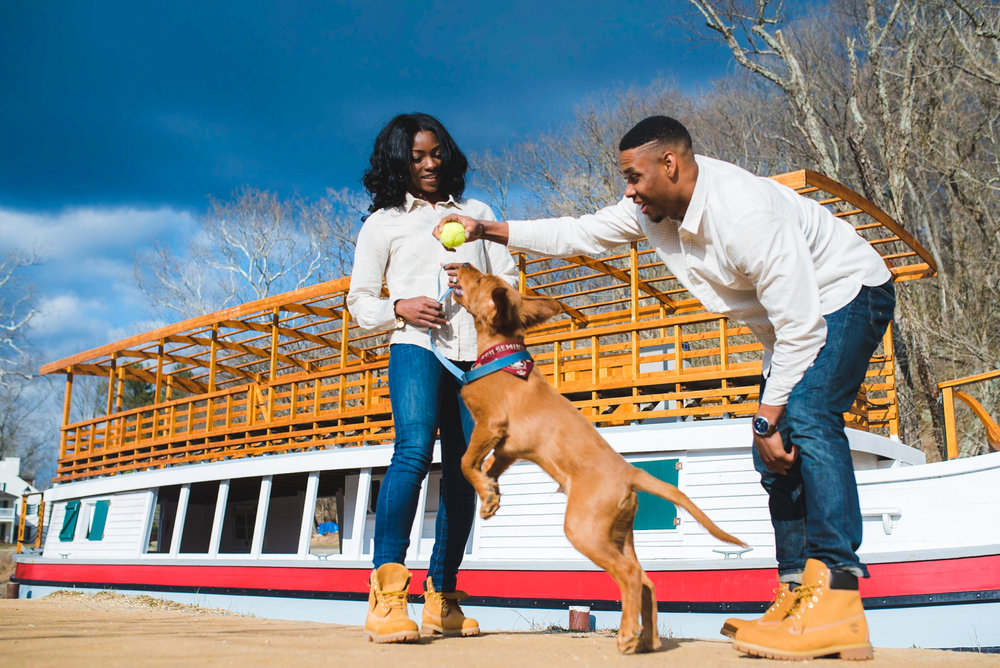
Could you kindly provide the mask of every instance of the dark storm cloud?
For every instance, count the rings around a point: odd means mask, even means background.
[[[0,206],[27,209],[51,209],[72,205],[137,205],[203,209],[208,194],[223,198],[242,184],[313,196],[328,187],[356,187],[376,131],[394,113],[421,109],[441,117],[467,151],[480,150],[564,120],[581,98],[615,83],[642,84],[671,69],[661,3],[633,2],[472,3],[348,2],[117,2],[90,0],[86,2],[12,2],[0,4],[0,157]]]

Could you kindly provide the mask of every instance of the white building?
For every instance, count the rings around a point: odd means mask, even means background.
[[[0,543],[12,543],[16,541],[21,505],[21,498],[24,494],[39,492],[36,488],[20,477],[20,457],[7,457],[0,461]],[[26,522],[32,526],[29,536],[33,537],[37,524],[38,500],[42,497],[32,497],[33,502],[27,506]]]

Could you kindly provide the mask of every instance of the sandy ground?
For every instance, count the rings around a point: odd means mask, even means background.
[[[611,633],[537,632],[491,633],[475,638],[425,639],[414,645],[372,645],[359,627],[273,620],[239,616],[146,597],[106,593],[93,595],[57,593],[38,600],[0,600],[0,656],[5,666],[98,666],[106,668],[121,666],[267,666],[271,668],[338,665],[432,668],[462,666],[603,668],[610,665],[634,668],[668,665],[672,668],[717,666],[722,667],[763,668],[772,665],[802,665],[747,657],[735,652],[726,641],[667,639],[658,653],[627,657],[619,656]],[[966,666],[1000,667],[1000,655],[909,649],[876,650],[875,660],[862,664],[867,668],[912,668]],[[822,659],[808,663],[835,666],[842,664],[835,659]]]

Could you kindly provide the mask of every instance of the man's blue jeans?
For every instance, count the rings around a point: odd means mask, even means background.
[[[784,414],[778,424],[786,448],[793,444],[799,446],[799,458],[785,476],[767,470],[755,449],[753,454],[755,466],[769,495],[769,508],[775,535],[779,577],[786,581],[800,575],[808,558],[818,559],[831,569],[839,569],[867,577],[867,570],[855,554],[862,541],[862,525],[857,486],[843,416],[853,403],[865,377],[869,360],[891,320],[895,304],[894,288],[891,281],[876,287],[863,286],[856,298],[839,310],[826,316],[827,342],[790,395]]]
[[[385,563],[404,563],[422,482],[428,473],[432,459],[435,436],[440,428],[442,476],[440,500],[436,518],[435,541],[428,570],[437,591],[455,591],[457,574],[474,519],[476,494],[461,470],[461,459],[467,448],[474,422],[459,395],[460,385],[453,375],[439,362],[431,351],[414,345],[397,344],[390,346],[389,389],[396,437],[392,459],[380,488],[376,508],[373,562],[375,569]],[[455,362],[466,371],[472,363]]]

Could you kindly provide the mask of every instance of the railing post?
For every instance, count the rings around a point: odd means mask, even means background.
[[[518,281],[518,291],[522,294],[524,294],[526,290],[526,257],[524,253],[518,253],[518,262],[517,260],[519,274]]]
[[[45,507],[44,495],[39,499],[37,518],[37,529],[35,539],[35,548],[38,549],[42,546],[42,532],[44,527]]]
[[[942,400],[944,413],[946,448],[946,459],[955,459],[958,457],[956,425],[953,388],[950,386],[942,388]]]
[[[72,395],[73,381],[73,373],[67,369],[63,413],[63,425],[61,430],[60,443],[60,460],[66,457],[67,433],[66,426],[69,424],[70,418]]]
[[[22,551],[24,532],[26,524],[27,504],[27,496],[21,496],[21,510],[18,523],[17,535],[15,539],[16,543],[16,553],[20,554]]]
[[[213,393],[216,389],[216,374],[219,324],[213,323],[210,342],[209,373],[208,393]]]
[[[277,372],[279,333],[278,328],[280,316],[280,309],[275,307],[272,314],[270,362],[267,407],[267,419],[268,423],[273,422],[276,397],[276,391],[275,384]]]
[[[124,385],[124,375],[125,367],[119,367],[116,374],[117,378],[116,382],[115,399],[115,412],[121,412],[123,408],[124,390],[123,383]]]
[[[342,312],[341,334],[340,368],[344,369],[347,365],[347,361],[349,337],[349,319],[350,317],[346,301],[346,294],[343,299],[341,314]]]
[[[883,338],[883,349],[886,362],[887,373],[886,377],[887,385],[886,396],[888,403],[887,423],[890,436],[898,440],[900,429],[900,421],[897,403],[898,395],[895,374],[895,363],[893,337],[893,324],[890,320]]]
[[[116,366],[118,354],[117,352],[112,354],[108,374],[108,383],[106,407],[106,415],[111,415],[114,403]]]
[[[727,318],[719,318],[719,325],[720,349],[720,370],[724,373],[729,369],[728,361],[729,354]],[[724,374],[721,380],[720,387],[723,391],[721,398],[721,402],[724,407],[730,405],[730,394],[726,391],[729,387],[728,383],[728,379]],[[728,417],[728,413],[724,414]]]

